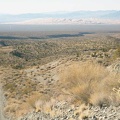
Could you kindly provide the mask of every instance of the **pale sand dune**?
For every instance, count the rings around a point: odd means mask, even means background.
[[[41,24],[84,24],[82,25],[87,24],[120,24],[120,20],[117,20],[105,19],[91,18],[87,19],[81,18],[83,19],[72,19],[58,18],[39,18],[35,19],[32,19],[24,21],[18,22],[12,22],[8,24],[29,24],[27,25],[32,24],[36,25]]]

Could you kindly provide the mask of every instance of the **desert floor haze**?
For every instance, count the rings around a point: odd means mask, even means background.
[[[67,28],[64,32],[62,29],[57,31],[55,29],[50,31],[39,30],[35,31],[29,30],[24,31],[19,29],[18,31],[14,29],[13,32],[9,30],[5,32],[2,28],[0,34],[0,88],[1,89],[0,96],[0,120],[119,120],[120,118],[120,32],[119,28],[113,27],[113,30],[105,27],[105,26],[101,28],[101,30],[96,27],[93,31],[89,27],[81,30],[78,29],[74,30],[74,25],[72,31]]]

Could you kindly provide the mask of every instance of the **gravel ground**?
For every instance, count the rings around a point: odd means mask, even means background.
[[[38,112],[38,113],[33,112],[28,114],[22,118],[17,119],[20,120],[120,120],[120,106],[114,107],[116,106],[102,107],[97,107],[99,106],[93,107],[94,106],[90,107],[89,107],[83,111],[82,110],[82,114],[81,112],[79,108],[80,107],[72,108],[64,109],[63,107],[64,111],[63,110],[62,114],[57,115],[57,114],[53,117],[50,116],[50,114],[46,114],[42,112]],[[61,107],[62,106],[58,106],[58,109],[62,108]]]

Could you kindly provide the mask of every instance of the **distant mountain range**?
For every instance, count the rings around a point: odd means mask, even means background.
[[[0,14],[0,23],[3,24],[34,24],[108,24],[120,24],[120,11],[112,10],[107,10],[105,11],[83,11],[67,12],[62,12],[46,13],[36,13],[20,14],[16,15],[4,14]]]

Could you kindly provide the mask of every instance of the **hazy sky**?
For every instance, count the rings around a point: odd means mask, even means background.
[[[0,0],[0,13],[18,14],[23,13],[39,13],[46,12],[63,11],[70,11],[87,10],[120,10],[120,0]]]

